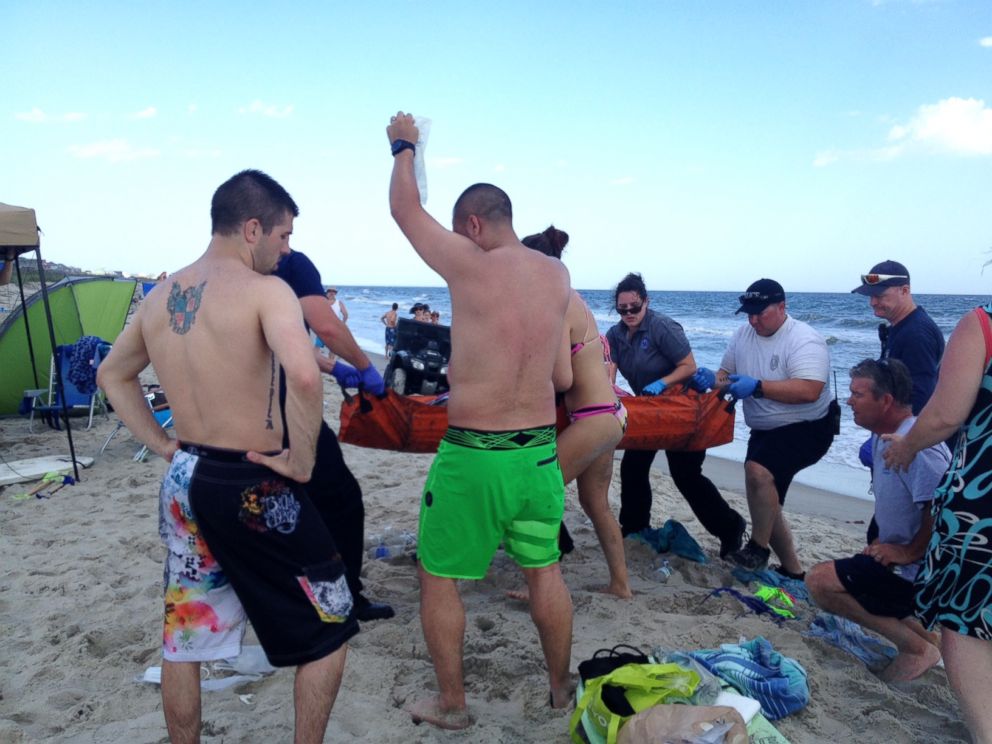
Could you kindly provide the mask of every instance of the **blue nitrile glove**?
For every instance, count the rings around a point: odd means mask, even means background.
[[[362,375],[358,370],[351,366],[340,361],[336,361],[331,371],[331,375],[335,378],[340,385],[345,388],[357,388],[363,380]]]
[[[667,384],[661,379],[659,379],[645,386],[642,391],[642,395],[659,395],[667,388]]]
[[[361,383],[360,387],[366,391],[378,396],[384,394],[385,388],[383,378],[374,365],[371,364],[360,372],[361,378]]]
[[[716,377],[715,373],[710,369],[703,367],[699,367],[690,379],[688,383],[691,388],[699,392],[704,393],[708,390],[715,387]]]
[[[870,436],[861,446],[859,450],[859,459],[862,464],[870,469],[873,468],[873,456],[872,439]]]
[[[728,389],[731,395],[736,399],[744,399],[750,397],[754,392],[758,384],[759,379],[744,375],[730,375],[729,378],[731,384]]]

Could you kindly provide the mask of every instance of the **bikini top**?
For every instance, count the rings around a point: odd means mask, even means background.
[[[582,341],[576,343],[571,346],[571,355],[573,356],[583,349],[586,344],[590,343],[598,336],[604,344],[604,348],[609,348],[605,346],[605,340],[603,336],[597,333],[596,335],[586,338]],[[588,334],[590,324],[593,320],[591,312],[586,307],[586,327],[583,333],[583,337]]]

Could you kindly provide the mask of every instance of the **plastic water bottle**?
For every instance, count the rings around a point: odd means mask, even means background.
[[[391,526],[387,526],[383,532],[379,534],[370,535],[366,540],[367,557],[380,560],[403,555],[416,549],[416,538],[412,533],[395,529]]]
[[[667,559],[661,558],[656,563],[652,575],[653,580],[659,583],[666,583],[672,574],[672,567]]]

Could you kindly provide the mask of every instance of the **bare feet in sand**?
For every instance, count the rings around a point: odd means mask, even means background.
[[[629,599],[633,597],[633,593],[628,586],[618,587],[614,587],[612,584],[608,586],[599,588],[599,592],[613,595],[621,599]],[[529,594],[527,590],[509,590],[505,592],[505,597],[527,603],[529,602]]]
[[[575,679],[570,677],[568,683],[564,686],[558,689],[552,688],[549,701],[552,709],[561,709],[570,706],[574,699],[577,683]]]
[[[447,711],[442,710],[438,697],[432,697],[415,701],[404,708],[411,716],[413,723],[418,725],[422,722],[426,722],[443,729],[450,730],[461,730],[470,727],[474,722],[474,718],[467,709],[463,709]]]
[[[917,678],[934,666],[940,661],[941,657],[939,649],[930,643],[926,643],[923,652],[919,654],[912,654],[904,652],[898,654],[878,675],[881,680],[887,682],[906,682]]]

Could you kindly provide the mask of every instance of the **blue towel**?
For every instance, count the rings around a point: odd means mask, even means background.
[[[735,589],[728,587],[722,587],[712,590],[703,601],[713,596],[718,596],[722,594],[729,594],[737,599],[749,609],[759,615],[768,614],[776,623],[781,625],[785,618],[774,612],[771,606],[758,597],[745,595]]]
[[[92,395],[97,391],[96,378],[96,366],[94,362],[99,354],[102,359],[101,347],[108,346],[107,342],[97,336],[83,336],[70,348],[64,350],[64,353],[69,353],[67,379],[84,395]]]
[[[775,651],[769,641],[758,635],[753,641],[742,641],[738,644],[724,644],[718,649],[690,652],[690,656],[696,659],[717,676],[730,684],[741,693],[759,701],[763,715],[771,720],[777,720],[800,710],[808,704],[810,697],[806,671],[798,662]]]
[[[822,639],[829,643],[850,653],[858,658],[868,666],[881,666],[887,663],[897,655],[897,649],[877,639],[866,634],[860,625],[848,619],[828,613],[820,613],[813,621],[806,635]]]
[[[629,537],[643,542],[659,553],[671,551],[678,555],[700,563],[706,563],[707,559],[703,550],[682,524],[673,519],[668,519],[662,528],[645,528],[638,532],[630,534]]]
[[[731,570],[732,575],[744,584],[748,584],[753,581],[782,588],[796,599],[812,604],[811,597],[804,581],[787,577],[777,571],[766,569],[755,571],[749,571],[741,567],[737,567]]]

